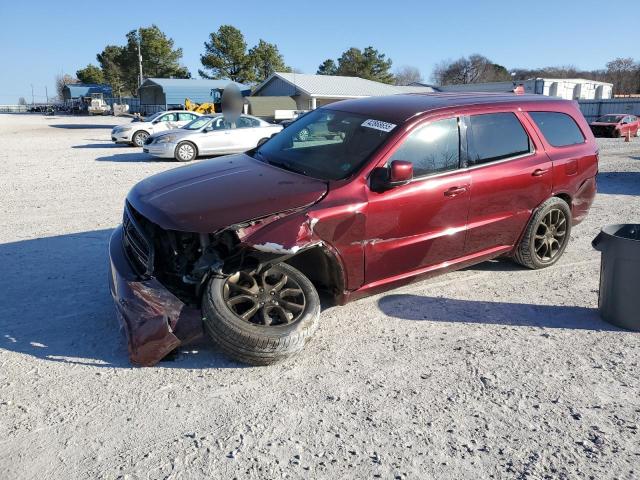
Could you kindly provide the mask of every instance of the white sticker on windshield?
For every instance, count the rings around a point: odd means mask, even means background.
[[[369,119],[364,121],[361,126],[375,129],[386,132],[389,132],[397,126],[394,124],[373,119]]]

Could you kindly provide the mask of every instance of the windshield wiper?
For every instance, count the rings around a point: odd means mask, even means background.
[[[300,170],[295,168],[288,162],[284,161],[266,160],[268,164],[284,169],[289,171],[307,176],[308,176],[307,172],[304,170]]]

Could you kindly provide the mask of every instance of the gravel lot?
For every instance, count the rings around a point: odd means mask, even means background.
[[[124,119],[0,115],[0,265],[0,478],[235,478],[562,478],[640,478],[640,336],[602,323],[596,311],[600,255],[589,244],[604,224],[640,222],[640,141],[601,140],[600,192],[588,219],[574,230],[567,252],[556,267],[540,271],[526,271],[507,261],[491,262],[323,312],[315,339],[294,362],[254,369],[229,361],[205,340],[153,368],[131,368],[107,289],[107,242],[111,231],[120,221],[124,197],[132,184],[153,173],[176,167],[176,162],[152,160],[138,150],[109,143],[110,127]]]

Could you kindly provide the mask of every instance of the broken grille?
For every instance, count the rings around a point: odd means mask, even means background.
[[[132,267],[139,275],[144,276],[152,275],[153,267],[153,252],[151,243],[147,238],[144,232],[135,219],[130,209],[129,205],[126,205],[123,217],[123,245],[125,253]]]

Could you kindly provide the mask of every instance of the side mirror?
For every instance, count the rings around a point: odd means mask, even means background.
[[[371,190],[378,192],[382,192],[398,186],[404,185],[410,182],[413,178],[413,166],[411,162],[399,160],[393,160],[389,167],[379,167],[374,169],[370,178]]]
[[[393,160],[390,165],[390,171],[389,178],[391,186],[397,186],[406,184],[410,182],[413,178],[413,165],[411,162],[399,160]]]

